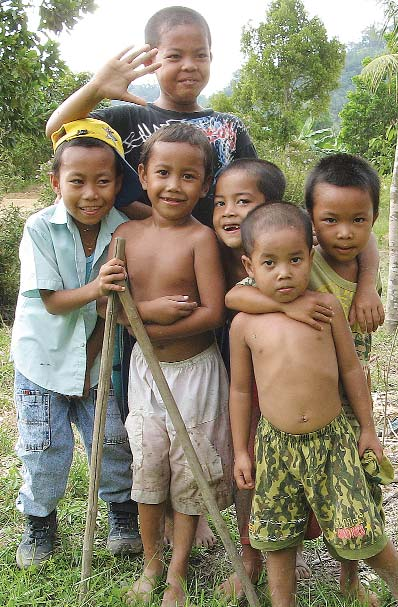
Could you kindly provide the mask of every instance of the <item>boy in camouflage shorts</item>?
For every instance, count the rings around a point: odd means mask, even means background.
[[[231,326],[231,379],[230,410],[235,456],[235,477],[239,489],[252,489],[254,485],[250,458],[247,450],[250,421],[252,364],[255,374],[262,417],[256,439],[256,482],[249,536],[253,545],[267,553],[268,578],[273,606],[290,607],[295,606],[295,559],[297,547],[304,537],[310,507],[314,510],[332,554],[347,560],[364,559],[387,583],[394,597],[398,599],[398,554],[384,532],[383,520],[372,501],[359,457],[370,450],[382,462],[382,450],[374,428],[369,391],[342,308],[334,296],[324,293],[325,304],[333,309],[333,322],[321,332],[281,314],[237,314]],[[275,203],[255,208],[241,225],[242,242],[246,253],[242,258],[248,274],[262,293],[280,302],[290,302],[306,294],[313,256],[311,221],[302,210],[286,203]],[[340,377],[360,426],[359,446],[342,410],[338,385]]]

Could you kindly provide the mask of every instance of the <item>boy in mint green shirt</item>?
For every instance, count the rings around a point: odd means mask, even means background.
[[[140,192],[138,176],[124,160],[123,148],[119,135],[105,123],[90,118],[63,125],[53,136],[55,155],[51,181],[53,189],[61,197],[59,202],[32,215],[26,223],[20,247],[21,269],[20,291],[18,299],[12,336],[11,352],[15,367],[15,397],[19,435],[16,450],[22,462],[23,484],[17,497],[17,508],[25,515],[26,527],[16,557],[18,566],[22,568],[41,564],[52,556],[57,525],[56,506],[64,494],[73,454],[74,441],[71,423],[75,423],[82,437],[88,457],[91,450],[95,405],[99,372],[99,356],[103,333],[103,321],[97,317],[96,299],[120,288],[112,282],[125,277],[124,262],[115,258],[107,262],[108,247],[114,231],[128,219],[113,207]],[[142,547],[138,529],[135,505],[130,499],[131,483],[131,457],[127,436],[112,390],[107,409],[102,469],[99,496],[108,503],[110,531],[108,537],[108,548],[114,554],[140,551]]]

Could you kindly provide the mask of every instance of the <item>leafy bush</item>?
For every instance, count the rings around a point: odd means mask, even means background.
[[[20,134],[16,133],[14,137],[13,145],[1,147],[0,152],[0,196],[3,196],[6,192],[24,189],[32,183],[36,178],[39,165],[46,160],[51,154],[51,145],[44,135]]]
[[[19,287],[19,258],[18,251],[26,216],[16,207],[11,205],[4,208],[0,209],[0,316],[4,322],[11,322],[13,318]]]
[[[273,148],[268,146],[263,142],[254,141],[259,157],[275,163],[283,172],[286,178],[287,184],[284,200],[297,204],[302,205],[304,200],[304,185],[307,174],[314,165],[320,158],[322,154],[310,147],[307,142],[297,140],[282,148]]]

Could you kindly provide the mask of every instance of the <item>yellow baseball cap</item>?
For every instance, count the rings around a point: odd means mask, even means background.
[[[123,178],[121,190],[116,197],[115,204],[116,209],[122,207],[142,197],[143,191],[137,173],[125,159],[122,141],[118,133],[105,122],[91,118],[87,118],[63,124],[62,127],[52,134],[51,138],[53,145],[54,152],[64,142],[79,138],[88,137],[100,140],[107,144],[117,153],[121,160],[123,165]]]

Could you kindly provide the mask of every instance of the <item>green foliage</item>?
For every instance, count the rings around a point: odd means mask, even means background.
[[[65,67],[59,56],[58,45],[52,41],[41,42],[38,35],[28,30],[27,17],[25,10],[26,6],[23,0],[14,0],[10,2],[4,2],[0,4],[0,60],[2,68],[0,76],[0,146],[13,145],[14,132],[23,133],[32,133],[43,127],[46,114],[45,92],[50,78],[56,79]]]
[[[328,40],[325,28],[318,18],[309,19],[305,11],[301,0],[274,0],[266,15],[266,20],[256,28],[248,26],[244,29],[242,37],[242,49],[247,59],[233,88],[231,104],[244,120],[254,138],[261,140],[272,140],[278,145],[285,145],[297,135],[308,116],[317,117],[325,111],[329,103],[331,91],[336,88],[344,60],[344,47],[336,39]]]
[[[349,152],[361,155],[372,161],[381,173],[385,174],[390,173],[393,165],[396,140],[394,136],[397,119],[396,86],[385,83],[381,83],[376,91],[371,91],[361,76],[354,77],[355,90],[348,94],[348,102],[340,113],[341,121],[341,129],[338,142]]]
[[[277,148],[269,142],[256,142],[256,148],[260,158],[264,158],[277,164],[283,172],[286,178],[287,185],[284,200],[303,206],[304,200],[304,185],[306,177],[309,171],[320,158],[322,154],[320,151],[313,148],[305,141],[297,139],[285,146]]]
[[[19,286],[19,260],[18,251],[25,220],[25,216],[21,213],[19,209],[13,206],[8,206],[0,210],[0,316],[3,321],[12,321],[17,298]]]
[[[39,165],[49,156],[51,148],[45,140],[44,129],[47,118],[63,99],[87,81],[88,74],[72,74],[61,60],[57,43],[29,30],[26,10],[34,3],[24,0],[9,0],[0,3],[0,60],[1,64],[0,79],[0,194],[12,187],[20,187],[35,176]],[[70,28],[81,15],[94,7],[92,0],[47,0],[41,3],[41,29],[60,31],[62,18],[65,27]]]
[[[40,24],[39,28],[42,30],[49,30],[58,34],[65,28],[69,30],[73,28],[81,17],[88,12],[93,12],[96,8],[94,0],[43,0],[40,7]]]
[[[339,114],[343,107],[348,102],[348,92],[354,89],[355,85],[352,80],[354,77],[359,75],[362,69],[364,60],[369,57],[374,57],[384,52],[386,46],[380,31],[375,26],[371,26],[363,31],[361,40],[347,45],[345,62],[338,88],[331,94],[330,113],[334,124],[339,124]]]

